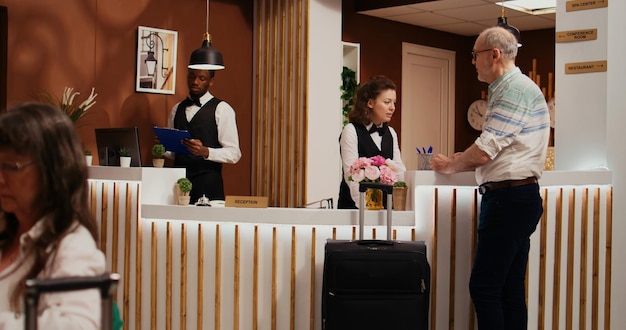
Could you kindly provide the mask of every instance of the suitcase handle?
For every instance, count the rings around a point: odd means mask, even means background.
[[[106,329],[112,329],[112,302],[113,304],[112,296],[115,292],[120,279],[120,275],[116,273],[106,273],[101,275],[81,277],[73,277],[50,279],[28,279],[24,282],[26,287],[24,300],[25,316],[25,329],[37,329],[37,307],[39,299],[41,293],[57,292],[62,291],[71,291],[95,288],[99,289],[101,298],[101,328]]]
[[[356,242],[358,245],[369,246],[367,245],[386,246],[393,246],[394,244],[394,242],[393,241],[385,240],[360,240]]]
[[[360,182],[359,185],[360,198],[359,217],[359,240],[363,240],[364,234],[365,201],[365,191],[369,188],[377,189],[381,189],[387,196],[387,240],[391,240],[392,224],[392,206],[393,186],[385,184],[368,182]]]

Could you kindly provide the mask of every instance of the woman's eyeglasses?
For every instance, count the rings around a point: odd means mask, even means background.
[[[3,174],[8,173],[15,173],[19,171],[28,166],[33,164],[33,161],[25,162],[18,162],[20,161],[13,163],[14,162],[9,162],[3,161],[5,162],[0,162],[0,170]]]
[[[473,51],[471,52],[472,58],[472,60],[476,61],[477,54],[484,52],[493,50],[493,48],[489,48],[491,49],[487,49],[478,51]]]

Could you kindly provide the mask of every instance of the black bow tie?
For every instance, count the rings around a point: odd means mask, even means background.
[[[199,99],[193,99],[189,97],[187,97],[184,101],[184,103],[185,107],[192,106],[190,105],[195,105],[199,107],[202,107],[202,104],[201,104]]]
[[[379,136],[381,136],[386,132],[387,128],[387,126],[383,125],[380,127],[375,126],[377,125],[372,125],[368,131],[371,134],[375,132],[378,132]]]

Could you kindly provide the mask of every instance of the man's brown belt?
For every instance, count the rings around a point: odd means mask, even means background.
[[[478,189],[481,195],[491,190],[520,186],[529,184],[538,183],[537,179],[533,176],[534,177],[529,177],[525,179],[515,180],[508,180],[496,182],[489,182],[481,184]]]

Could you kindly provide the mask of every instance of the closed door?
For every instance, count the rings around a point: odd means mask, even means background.
[[[403,43],[402,98],[402,123],[401,148],[403,160],[408,170],[416,170],[418,165],[418,158],[416,147],[428,149],[432,145],[434,153],[452,154],[454,150],[454,98],[455,52],[407,43]]]

